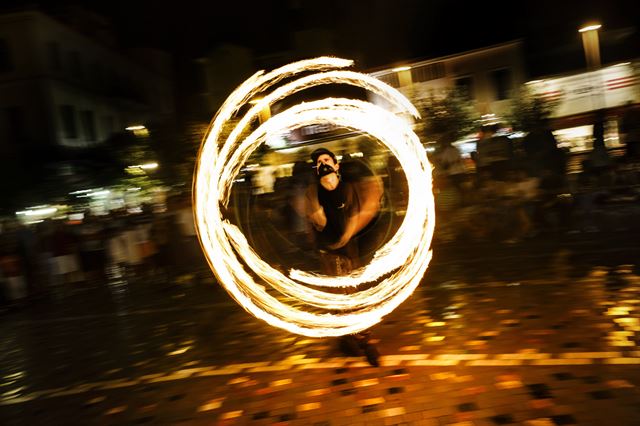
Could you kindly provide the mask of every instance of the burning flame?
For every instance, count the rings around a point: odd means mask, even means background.
[[[419,118],[417,110],[400,92],[370,76],[340,69],[353,65],[351,61],[327,56],[293,63],[267,73],[260,71],[248,79],[231,94],[215,116],[199,152],[194,185],[194,210],[197,229],[207,260],[219,281],[236,301],[253,315],[274,326],[299,334],[312,337],[345,335],[365,330],[378,322],[410,296],[418,285],[428,266],[431,256],[430,245],[434,230],[435,218],[430,165],[423,147],[407,121],[380,107],[360,100],[333,98],[301,103],[271,117],[241,141],[240,136],[265,108],[299,91],[322,84],[348,84],[363,88],[383,98],[402,113]],[[228,204],[231,187],[243,164],[268,135],[284,133],[304,126],[328,123],[366,133],[382,142],[397,157],[407,177],[409,193],[406,215],[396,234],[377,252],[369,264],[346,275],[337,277],[292,270],[286,275],[273,268],[255,253],[240,230],[223,217],[221,208]],[[355,287],[376,281],[383,276],[387,277],[365,290],[343,294],[323,290],[327,287]],[[245,104],[252,105],[223,141],[223,129]],[[288,304],[268,293],[265,286],[274,290],[292,303]],[[274,88],[282,80],[313,72]],[[246,264],[260,278],[258,283],[245,268]],[[262,94],[268,89],[273,89],[266,95]]]

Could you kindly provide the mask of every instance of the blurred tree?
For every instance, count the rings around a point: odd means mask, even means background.
[[[136,133],[122,132],[95,146],[83,149],[70,149],[58,146],[40,147],[36,150],[15,152],[5,166],[0,169],[0,188],[5,195],[0,202],[0,213],[9,214],[26,206],[48,203],[72,203],[78,200],[69,196],[70,192],[91,188],[105,187],[128,188],[141,188],[143,192],[152,191],[159,186],[183,186],[190,187],[199,146],[208,126],[206,122],[190,122],[179,129],[173,124],[150,125],[148,130]],[[131,167],[157,163],[157,168]]]
[[[421,96],[413,90],[408,93],[410,99],[418,109],[422,117],[422,121],[416,124],[416,131],[424,143],[428,140],[445,140],[452,142],[460,139],[476,130],[479,117],[472,104],[464,93],[456,89],[451,89],[439,95],[430,94],[426,96]]]
[[[68,193],[76,190],[113,185],[122,174],[122,170],[113,150],[108,148],[104,144],[88,149],[76,150],[54,145],[44,146],[32,149],[24,149],[12,157],[0,171],[0,188],[4,196],[0,202],[0,209],[6,213],[29,206],[50,203],[63,203],[68,201]]]
[[[153,175],[162,180],[164,184],[180,191],[189,191],[191,187],[195,165],[201,143],[210,123],[203,121],[188,121],[178,126],[155,126],[150,128],[150,132],[153,138],[153,152],[159,167]]]
[[[163,179],[165,183],[174,186],[190,188],[192,184],[195,167],[201,145],[210,125],[209,122],[195,120],[186,122],[178,128],[168,129],[153,128],[149,130],[153,136],[154,151],[160,167],[157,175]],[[239,122],[239,118],[232,118],[226,122],[221,132],[219,141],[224,141]],[[240,138],[246,137],[252,129],[251,127],[240,134]],[[264,144],[256,150],[256,155],[261,155]]]
[[[518,91],[511,104],[511,114],[507,117],[514,130],[526,132],[530,132],[545,126],[559,102],[558,100],[552,101],[545,99],[542,95],[534,93],[529,87],[525,86]]]
[[[144,129],[143,131],[121,134],[119,140],[111,140],[111,146],[121,145],[117,151],[119,167],[121,171],[112,186],[124,190],[135,188],[139,188],[140,193],[143,198],[159,187],[164,186],[165,181],[164,177],[163,168],[167,168],[167,164],[161,164],[159,158],[159,150],[156,133],[152,133],[150,130]]]
[[[15,211],[29,205],[35,205],[34,201],[39,199],[35,193],[34,188],[38,181],[38,173],[42,173],[42,169],[36,170],[30,166],[34,162],[26,162],[23,164],[16,158],[12,158],[8,161],[4,162],[0,170],[0,190],[3,196],[0,199],[0,217],[6,215],[13,215]]]

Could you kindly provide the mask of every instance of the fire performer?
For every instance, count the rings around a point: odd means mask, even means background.
[[[380,202],[383,191],[381,180],[374,176],[361,177],[357,182],[345,181],[340,177],[340,165],[334,153],[325,148],[317,148],[311,155],[318,183],[309,186],[305,195],[307,216],[316,231],[317,243],[320,253],[322,272],[328,275],[345,275],[358,266],[359,258],[358,242],[356,238],[366,227],[374,222],[380,210]],[[346,355],[359,356],[363,351],[370,365],[378,366],[378,351],[371,341],[370,332],[366,331],[357,334],[342,336],[339,343],[340,348]]]

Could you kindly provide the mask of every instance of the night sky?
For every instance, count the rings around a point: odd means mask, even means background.
[[[145,0],[122,2],[87,2],[87,6],[93,7],[112,18],[123,45],[145,44],[169,49],[179,56],[201,54],[222,41],[244,45],[259,54],[283,51],[290,45],[291,34],[295,31],[320,28],[331,31],[336,54],[350,55],[360,58],[366,68],[377,67],[410,59],[440,56],[516,39],[523,38],[529,62],[528,67],[533,75],[558,72],[583,65],[582,46],[577,29],[588,20],[599,20],[603,25],[601,36],[603,63],[639,56],[640,1],[618,0],[477,2],[444,0],[430,1],[409,0],[237,1],[199,1],[162,2]]]
[[[186,0],[164,2],[156,0],[105,1],[53,1],[40,3],[43,8],[53,10],[67,4],[76,4],[101,13],[112,21],[120,46],[125,47],[147,46],[169,50],[178,61],[200,56],[221,43],[233,43],[248,47],[258,56],[285,51],[290,48],[294,32],[311,29],[324,29],[330,33],[334,54],[358,59],[362,68],[369,69],[413,59],[437,57],[516,39],[524,39],[529,72],[533,76],[563,72],[584,66],[582,46],[577,28],[592,19],[602,22],[601,45],[603,64],[639,56],[640,38],[640,2],[631,0],[616,0],[475,2],[448,0],[355,0],[200,1]],[[12,3],[28,3],[19,0]]]

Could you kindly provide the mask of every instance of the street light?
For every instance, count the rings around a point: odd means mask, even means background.
[[[392,71],[397,73],[399,82],[399,86],[409,86],[413,83],[412,81],[411,66],[401,66],[392,69]]]
[[[598,31],[601,27],[601,24],[596,23],[583,26],[579,29],[579,33],[581,33],[587,66],[589,70],[599,69],[601,64],[600,57]]]
[[[593,129],[593,134],[594,144],[600,139],[603,143],[604,135],[604,127],[606,119],[603,113],[596,112],[601,111],[606,107],[606,103],[601,72],[590,72],[588,78],[595,89],[591,96],[592,104],[596,113]],[[581,32],[587,67],[588,71],[595,71],[601,69],[601,64],[599,44],[598,31],[602,25],[598,23],[591,23],[579,29],[579,34]]]
[[[601,28],[601,24],[591,24],[593,25],[588,25],[583,27],[579,29],[579,32],[585,32],[593,30],[599,30],[597,29]]]
[[[134,175],[142,175],[147,173],[147,171],[156,169],[159,167],[158,163],[154,162],[149,162],[151,163],[147,163],[135,165],[131,165],[126,167],[126,171]]]
[[[125,128],[126,131],[131,131],[136,136],[144,137],[149,135],[149,131],[148,130],[144,125],[138,125],[131,125]]]

